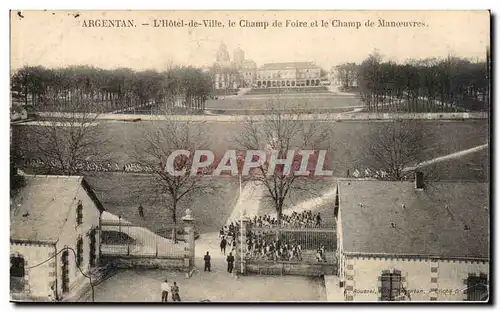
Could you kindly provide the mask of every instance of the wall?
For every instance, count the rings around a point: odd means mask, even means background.
[[[80,187],[74,202],[74,207],[71,207],[66,223],[61,233],[57,246],[57,252],[61,251],[66,246],[77,251],[77,239],[81,236],[83,240],[83,261],[81,265],[81,269],[85,273],[89,272],[90,244],[90,238],[88,235],[91,229],[99,227],[99,222],[100,214],[97,208],[84,189]],[[69,250],[69,265],[70,293],[83,283],[87,283],[88,279],[83,276],[78,268],[77,269],[75,254]],[[61,253],[57,255],[58,279],[58,293],[62,299],[62,282],[61,284],[62,268]],[[83,206],[83,224],[77,225],[76,219],[77,201],[81,199]],[[96,237],[96,266],[99,262],[99,237]]]
[[[463,292],[465,287],[464,283],[469,273],[484,273],[488,274],[488,263],[481,264],[462,261],[453,261],[424,259],[386,258],[373,258],[351,257],[347,256],[345,265],[346,297],[346,301],[376,301],[380,300],[380,289],[381,283],[379,279],[383,270],[397,270],[401,271],[403,287],[409,292],[411,301],[425,301],[436,300],[441,301],[446,300],[461,301],[465,298]]]
[[[438,292],[437,296],[437,300],[445,300],[460,301],[466,299],[467,295],[463,293],[467,286],[467,279],[469,274],[473,273],[477,275],[484,274],[489,275],[489,264],[486,262],[476,262],[454,261],[439,261],[436,274],[438,276],[437,285],[438,289],[447,290]]]
[[[246,273],[249,274],[276,275],[284,275],[307,276],[335,275],[336,271],[336,265],[332,264],[316,264],[300,263],[278,262],[272,262],[258,261],[246,260]]]
[[[338,210],[338,214],[336,223],[337,225],[337,250],[336,255],[338,260],[339,270],[338,274],[339,278],[339,281],[342,285],[345,281],[343,277],[344,277],[344,266],[345,258],[343,254],[343,244],[342,227],[341,212],[339,208]],[[338,188],[337,191],[338,193]]]
[[[151,256],[102,256],[102,262],[113,267],[123,269],[145,268],[150,269],[158,269],[179,270],[183,272],[186,272],[188,268],[188,264],[184,258],[166,258]]]
[[[53,255],[54,247],[50,245],[34,244],[11,243],[10,248],[10,257],[17,256],[22,256],[25,260],[25,279],[26,285],[24,294],[21,294],[23,298],[28,299],[26,296],[35,298],[42,297],[47,298],[53,294],[51,290],[52,282],[50,277],[54,267],[54,261],[49,261],[41,265],[31,269],[27,269],[30,267],[35,266],[45,261]],[[15,295],[12,299],[16,299]],[[18,295],[17,298],[21,298]]]

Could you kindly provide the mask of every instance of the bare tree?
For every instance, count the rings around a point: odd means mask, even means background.
[[[377,124],[367,137],[363,157],[365,162],[374,164],[373,168],[384,173],[377,178],[388,180],[403,180],[408,171],[408,168],[414,167],[425,159],[425,153],[432,139],[428,136],[424,134],[424,129],[422,121],[413,119],[394,119],[389,121]]]
[[[319,149],[328,150],[331,127],[321,127],[319,123],[306,120],[305,115],[286,110],[286,104],[270,103],[269,111],[264,120],[254,118],[250,115],[244,125],[244,130],[234,138],[241,147],[247,150],[267,150],[266,160],[262,159],[257,168],[247,176],[247,179],[265,187],[267,198],[271,200],[277,213],[278,222],[281,219],[286,198],[296,190],[305,189],[312,190],[313,177],[316,169],[315,165],[318,159]],[[286,165],[278,165],[273,169],[270,165],[269,159],[272,154],[278,159],[294,157],[288,169],[285,169]],[[300,151],[310,150],[309,159],[307,169],[308,175],[296,175],[300,171],[304,171],[301,165],[303,156]],[[308,178],[308,184],[296,182]],[[250,161],[247,153],[245,161]],[[259,160],[254,157],[253,161]],[[291,151],[296,152],[291,155]]]
[[[187,120],[180,120],[178,115],[166,114],[163,119],[146,124],[143,130],[144,136],[135,145],[135,153],[134,157],[137,163],[150,172],[150,179],[147,185],[157,187],[157,193],[160,197],[165,195],[170,199],[167,208],[173,223],[177,225],[177,212],[180,202],[187,194],[203,188],[216,188],[216,186],[211,185],[202,181],[202,176],[212,169],[212,166],[208,166],[196,172],[192,172],[192,166],[195,159],[195,151],[205,148],[206,144],[206,138],[200,123]],[[172,156],[173,163],[169,164],[168,160],[172,153],[180,150],[187,151],[185,155],[179,154],[175,158]],[[184,174],[174,174],[169,170],[169,166],[176,171],[184,171]],[[176,231],[174,227],[172,230],[172,235],[174,242],[176,239]]]
[[[43,163],[42,167],[47,173],[69,175],[80,174],[91,169],[87,164],[92,164],[92,168],[97,171],[110,165],[113,155],[106,147],[110,139],[97,121],[100,113],[96,113],[97,109],[91,100],[74,99],[66,105],[67,111],[56,118],[52,117],[46,120],[38,121],[36,125],[28,127],[20,126],[15,129],[13,137],[15,147],[19,156],[18,160],[29,166],[26,162],[35,159]]]

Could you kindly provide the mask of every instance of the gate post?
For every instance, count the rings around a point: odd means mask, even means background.
[[[186,270],[186,278],[190,277],[194,268],[195,260],[195,242],[194,223],[194,219],[191,214],[191,210],[186,208],[185,215],[182,219],[184,225],[184,229],[186,240],[187,246],[185,247],[184,258],[184,266]]]
[[[240,244],[237,244],[237,248],[235,257],[236,267],[236,276],[246,274],[246,262],[245,257],[247,250],[247,236],[248,222],[249,220],[245,212],[244,212],[241,218],[240,233],[237,234],[237,240]]]

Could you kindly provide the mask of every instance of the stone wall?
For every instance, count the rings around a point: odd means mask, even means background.
[[[274,262],[258,261],[246,260],[246,274],[275,275],[284,275],[307,276],[316,277],[326,275],[337,275],[337,268],[335,264],[315,264],[295,262]]]
[[[111,266],[118,269],[134,269],[138,268],[145,269],[163,269],[187,272],[189,265],[184,258],[172,258],[149,256],[110,256],[106,255],[101,257],[101,260],[103,264]]]

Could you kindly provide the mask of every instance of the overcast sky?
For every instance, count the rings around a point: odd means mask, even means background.
[[[226,44],[233,60],[233,50],[239,46],[245,51],[246,58],[254,60],[259,65],[270,62],[301,61],[313,61],[327,69],[334,65],[346,62],[360,62],[376,48],[385,58],[401,62],[411,58],[443,57],[449,54],[476,59],[483,59],[490,40],[489,12],[485,11],[314,11],[291,12],[275,11],[197,11],[111,11],[107,12],[91,11],[70,12],[60,11],[24,11],[21,18],[15,11],[11,14],[11,67],[16,68],[26,65],[41,65],[49,67],[58,67],[70,65],[91,65],[103,68],[127,67],[139,70],[152,68],[162,70],[170,63],[199,66],[208,66],[214,62],[216,53],[221,41]],[[308,24],[316,20],[329,21],[329,27],[285,28],[252,28],[239,26],[239,20],[271,22],[276,19],[284,22],[288,19],[302,21]],[[221,20],[225,28],[157,28],[140,25],[144,23],[152,24],[154,19],[184,20],[185,24],[192,19],[199,21],[214,19]],[[96,19],[133,19],[137,27],[131,28],[82,28],[83,22]],[[423,22],[425,26],[417,28],[364,28],[366,20],[374,21],[376,27],[378,18],[387,20]],[[333,19],[344,21],[360,22],[363,26],[359,29],[351,28],[337,28],[330,26]],[[237,24],[233,29],[228,26],[229,19]]]

